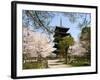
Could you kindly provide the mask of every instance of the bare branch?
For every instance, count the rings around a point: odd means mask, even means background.
[[[40,26],[46,29],[48,32],[53,33],[52,31],[51,31],[46,27],[45,26],[40,19],[36,11],[35,10],[35,15],[38,20],[38,21],[34,18],[30,11],[27,11],[27,14],[35,21],[40,25],[38,26]]]

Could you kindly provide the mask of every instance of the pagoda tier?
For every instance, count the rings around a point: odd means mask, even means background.
[[[56,27],[55,31],[58,32],[66,32],[70,29],[68,28],[62,27],[56,26]]]

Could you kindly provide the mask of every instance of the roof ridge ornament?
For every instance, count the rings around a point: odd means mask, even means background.
[[[62,18],[60,16],[60,27],[62,27]]]

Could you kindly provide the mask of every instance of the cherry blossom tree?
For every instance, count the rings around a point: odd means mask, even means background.
[[[79,56],[84,56],[86,52],[86,49],[82,47],[82,44],[78,42],[75,42],[73,46],[70,46],[68,52],[69,50],[70,55]]]
[[[40,57],[45,58],[49,55],[51,54],[54,49],[53,48],[53,44],[49,42],[49,40],[46,34],[45,33],[35,32],[31,31],[29,28],[23,27],[23,54],[27,55],[27,57]]]

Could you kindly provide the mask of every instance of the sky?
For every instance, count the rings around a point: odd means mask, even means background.
[[[69,19],[66,15],[66,17],[60,14],[61,15],[56,15],[52,20],[50,24],[52,26],[60,26],[60,21],[62,21],[62,27],[70,28],[68,32],[69,33],[71,34],[75,41],[77,41],[79,39],[80,31],[81,33],[79,26],[78,27],[78,22],[73,23],[69,21]],[[90,13],[89,16],[87,16],[88,21],[90,18]],[[77,20],[80,21],[81,21],[81,19]]]
[[[69,17],[64,15],[62,11],[62,13],[60,12],[51,12],[55,14],[53,18],[51,20],[49,26],[53,27],[51,26],[55,27],[56,26],[60,26],[60,21],[62,21],[62,27],[70,28],[69,29],[68,33],[70,33],[72,37],[73,37],[75,41],[78,41],[79,39],[80,33],[81,31],[78,25],[78,23],[83,21],[84,17],[76,19],[78,20],[73,23],[69,20]],[[89,20],[87,21],[91,20],[91,14],[86,15],[88,16],[85,15],[86,19],[87,20]],[[88,13],[83,13],[85,14],[81,13],[77,13],[79,14],[82,14],[83,15]],[[41,31],[43,30],[36,30],[40,32]],[[41,12],[43,12],[42,10]],[[74,14],[76,14],[75,12]],[[76,16],[76,18],[77,18],[77,17]],[[24,20],[23,19],[23,21],[24,21]]]

